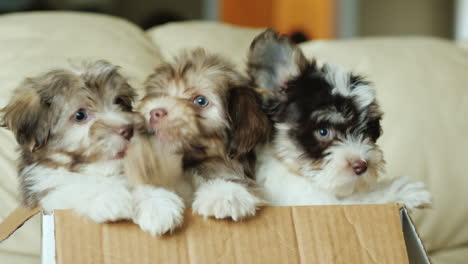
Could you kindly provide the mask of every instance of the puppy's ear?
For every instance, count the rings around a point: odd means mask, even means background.
[[[227,148],[227,152],[231,158],[236,158],[250,151],[258,144],[264,142],[269,138],[271,130],[271,123],[266,114],[262,111],[258,96],[253,89],[246,87],[238,87],[230,90],[228,97],[228,110],[231,123],[229,133],[229,140]]]
[[[1,126],[5,127],[13,132],[17,141],[21,147],[29,149],[31,151],[44,145],[47,141],[49,134],[49,106],[44,102],[36,89],[34,89],[34,83],[31,79],[27,79],[15,92],[9,104],[0,110],[1,116]]]
[[[291,42],[286,36],[281,36],[272,29],[268,29],[256,37],[251,44],[248,59],[248,74],[254,82],[257,87],[261,89],[263,93],[271,93],[281,96],[281,91],[287,88],[286,84],[290,80],[299,75],[302,70],[306,67],[307,61],[299,47]]]

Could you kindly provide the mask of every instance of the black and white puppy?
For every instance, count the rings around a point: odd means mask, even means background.
[[[403,203],[410,208],[428,205],[431,201],[431,194],[425,190],[422,182],[410,183],[404,178],[380,182],[379,178],[384,170],[384,159],[382,151],[376,143],[381,134],[381,121],[382,113],[376,101],[374,88],[371,83],[356,75],[339,67],[327,64],[319,66],[316,61],[306,59],[299,47],[291,43],[286,37],[280,36],[272,30],[268,30],[256,37],[251,46],[248,61],[248,73],[262,95],[264,108],[274,123],[274,129],[271,141],[263,147],[259,148],[256,178],[259,185],[263,187],[267,197],[273,205],[367,204],[372,203]]]

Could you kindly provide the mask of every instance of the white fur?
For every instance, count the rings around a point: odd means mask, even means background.
[[[325,78],[332,87],[333,85],[332,94],[339,94],[345,97],[354,97],[357,105],[359,109],[363,109],[375,100],[375,90],[369,85],[365,84],[354,86],[355,84],[350,83],[350,79],[351,73],[341,66],[329,64],[324,64],[324,68],[326,72]]]
[[[305,205],[355,204],[401,203],[405,204],[409,208],[425,206],[430,204],[431,196],[429,192],[423,188],[423,183],[408,183],[407,178],[399,178],[395,180],[383,182],[376,184],[372,183],[369,188],[361,192],[349,191],[355,189],[356,183],[351,180],[347,181],[340,177],[351,177],[352,175],[343,175],[334,179],[332,175],[321,175],[318,171],[314,176],[312,172],[307,176],[297,175],[276,158],[271,147],[257,148],[258,159],[256,176],[258,184],[263,188],[264,194],[270,204],[282,206]],[[339,184],[338,193],[331,186],[337,184],[337,180]],[[344,190],[348,194],[341,196],[337,194]],[[327,186],[327,181],[332,185]],[[358,178],[362,176],[353,176]]]
[[[33,192],[45,192],[46,194],[40,201],[40,205],[47,211],[51,211],[55,209],[72,209],[79,214],[87,217],[97,222],[101,222],[130,219],[133,213],[132,198],[126,179],[113,172],[117,162],[115,161],[111,161],[90,165],[86,173],[76,173],[68,171],[64,169],[54,169],[43,167],[39,165],[32,165],[23,170],[27,173],[31,175],[26,183]]]
[[[432,197],[429,191],[426,190],[423,182],[418,182],[410,183],[408,177],[400,177],[398,178],[382,182],[374,186],[368,191],[364,193],[360,193],[349,197],[342,202],[351,204],[380,203],[396,203],[405,204],[409,208],[418,208],[430,206],[432,201]]]
[[[325,77],[326,80],[332,87],[333,85],[332,94],[339,94],[343,96],[349,96],[351,91],[350,80],[351,73],[341,66],[329,64],[324,64],[323,68],[326,72]]]
[[[134,196],[135,212],[133,217],[133,221],[140,226],[141,229],[153,235],[160,235],[174,230],[174,229],[182,224],[184,209],[184,201],[174,193],[167,190],[146,185],[137,186],[133,192]]]
[[[353,137],[342,138],[342,141],[333,146],[329,147],[326,152],[328,155],[323,159],[326,164],[320,172],[301,170],[302,174],[313,179],[317,185],[324,189],[334,193],[340,196],[345,196],[356,192],[361,188],[374,184],[378,179],[379,173],[383,171],[383,165],[384,163],[382,151],[376,145],[371,143],[368,139],[357,138]],[[349,160],[362,160],[367,161],[367,171],[361,175],[357,176],[349,166]]]
[[[258,207],[264,203],[264,202],[248,191],[247,188],[240,184],[220,179],[214,179],[202,183],[198,188],[195,194],[195,199],[192,206],[194,211],[195,212],[205,217],[214,216],[216,219],[231,218],[235,221],[237,221],[250,216],[254,216]]]
[[[72,162],[72,161],[71,157],[65,154],[61,153],[54,153],[48,157],[56,162],[66,164]]]

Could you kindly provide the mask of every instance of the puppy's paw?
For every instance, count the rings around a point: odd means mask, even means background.
[[[165,233],[170,232],[182,224],[184,209],[184,202],[179,196],[172,192],[161,188],[157,188],[149,186],[139,186],[134,191],[135,207],[134,212],[133,221],[140,226],[141,229],[153,235],[161,235]]]
[[[133,209],[132,196],[129,190],[122,186],[115,186],[115,187],[100,193],[98,193],[91,199],[90,199],[84,204],[75,209],[78,214],[85,216],[98,223],[121,220],[131,219],[133,213]]]
[[[421,208],[430,207],[432,200],[432,196],[430,192],[426,190],[423,182],[419,182],[409,183],[406,178],[401,178],[394,181],[394,186],[396,193],[396,202],[405,204],[406,207],[410,209],[415,208]]]
[[[196,192],[194,201],[192,207],[195,212],[205,217],[214,216],[216,219],[231,218],[235,221],[251,216],[254,216],[258,207],[265,203],[260,199],[252,194],[242,185],[236,183],[223,180],[214,180],[202,184]]]

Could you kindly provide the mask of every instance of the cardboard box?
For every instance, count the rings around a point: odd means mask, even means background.
[[[235,222],[227,220],[204,219],[187,211],[183,227],[172,234],[161,237],[153,237],[143,232],[134,223],[124,222],[98,224],[78,216],[69,210],[59,210],[51,214],[44,214],[40,208],[15,210],[0,226],[0,241],[4,240],[32,216],[38,213],[42,213],[42,263],[224,263],[393,263],[429,263],[428,257],[405,208],[395,204],[379,205],[315,206],[287,207],[267,207],[259,211],[257,216],[242,222]]]

